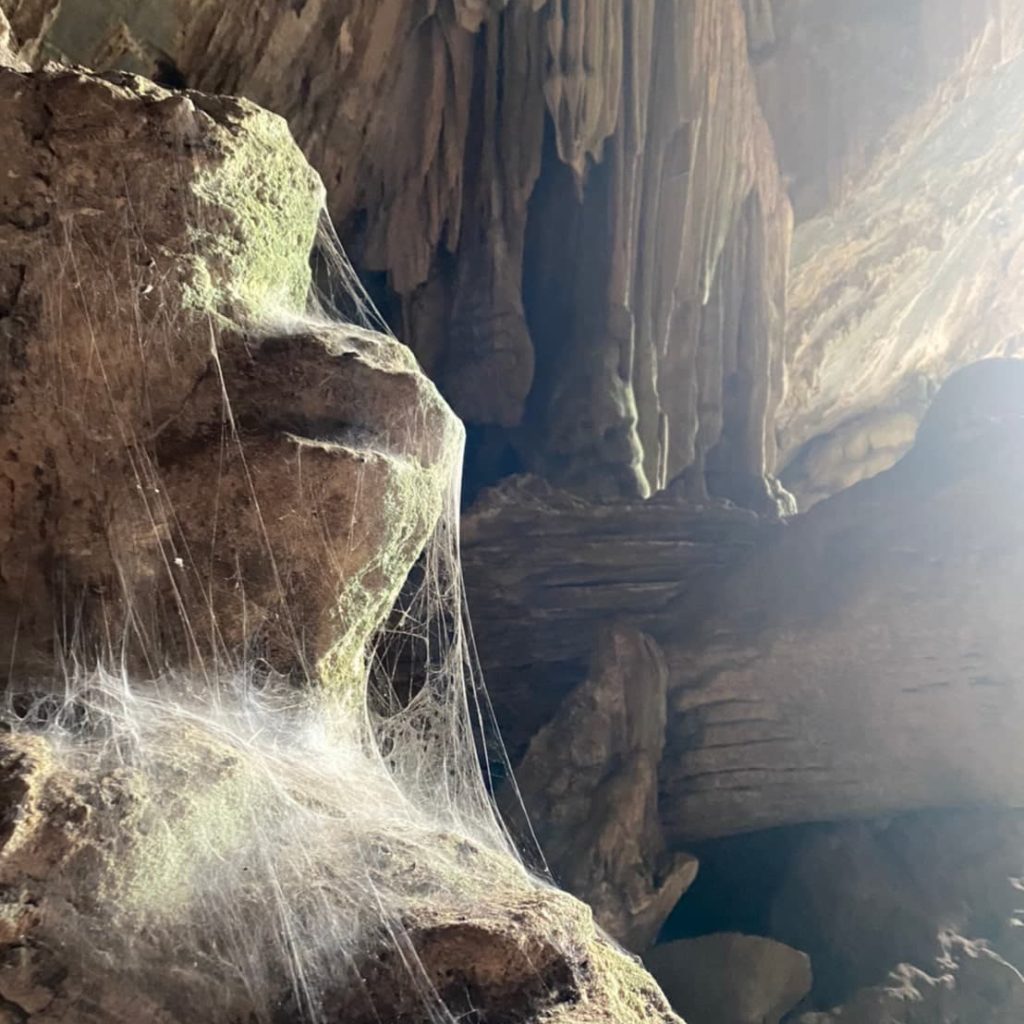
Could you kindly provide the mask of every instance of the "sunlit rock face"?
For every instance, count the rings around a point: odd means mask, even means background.
[[[919,808],[978,803],[1017,806],[1024,804],[1020,755],[1024,724],[1024,692],[1021,687],[1017,596],[1023,550],[1024,363],[993,360],[965,369],[940,392],[913,449],[896,467],[817,506],[783,530],[711,594],[680,603],[680,618],[699,624],[696,636],[670,646],[669,743],[663,763],[664,812],[670,830],[691,839],[778,825]]]
[[[420,19],[413,6],[396,2],[305,5],[297,12],[270,3],[258,18],[232,4],[137,5],[129,14],[105,0],[13,5],[29,55],[60,55],[249,97],[284,115],[328,188],[329,207],[360,267],[386,279],[396,324],[454,406],[480,433],[469,468],[489,481],[511,463],[595,497],[647,495],[674,481],[693,498],[709,491],[763,511],[790,505],[766,477],[779,472],[805,506],[892,465],[907,448],[931,394],[950,371],[979,357],[1016,352],[1019,201],[1013,133],[1001,130],[1018,102],[1024,16],[1003,4],[953,0],[835,5],[821,0],[733,0],[684,4],[441,2]],[[791,242],[791,201],[799,224]]]
[[[1006,126],[1019,118],[1024,101],[1024,14],[1014,5],[957,1],[835,5],[813,2],[777,4],[774,42],[755,59],[762,98],[800,219],[794,237],[787,303],[786,354],[787,388],[776,419],[781,475],[805,506],[891,466],[912,443],[914,429],[936,389],[953,370],[986,356],[1020,354],[1023,198],[1019,141]]]
[[[310,279],[309,261],[324,192],[278,118],[243,101],[171,94],[126,75],[108,80],[61,70],[28,75],[1,69],[4,115],[0,133],[4,195],[0,203],[0,328],[5,338],[2,474],[7,502],[0,542],[6,589],[2,597],[3,661],[12,673],[41,670],[59,656],[157,658],[150,670],[243,657],[265,658],[276,671],[312,673],[330,655],[347,672],[439,516],[461,443],[461,429],[405,348],[371,333],[302,321]],[[367,514],[387,506],[389,517]]]
[[[586,676],[586,659],[616,614],[652,635],[665,651],[669,671],[666,746],[659,765],[659,815],[672,845],[781,825],[976,802],[1015,806],[1024,801],[1020,760],[1022,715],[1017,623],[1024,522],[1021,447],[1024,442],[1024,362],[992,360],[964,369],[939,392],[914,448],[892,469],[837,496],[785,524],[764,523],[736,510],[667,502],[589,504],[526,482],[490,493],[466,519],[465,567],[486,665],[517,752],[520,736]],[[515,692],[528,685],[536,703],[516,704]]]
[[[359,267],[386,277],[403,335],[461,416],[496,442],[478,467],[485,478],[510,458],[586,494],[640,496],[661,489],[682,473],[692,494],[709,490],[770,510],[778,498],[765,478],[775,464],[772,416],[781,392],[783,315],[791,215],[747,54],[746,24],[739,0],[691,4],[442,2],[421,9],[397,0],[301,6],[212,4],[140,5],[129,13],[102,0],[65,5],[45,37],[44,51],[103,66],[121,66],[218,92],[240,93],[282,114],[327,184],[329,206]]]
[[[284,116],[327,185],[329,208],[360,268],[378,276],[395,323],[458,413],[474,427],[469,470],[488,484],[514,466],[594,497],[642,496],[675,482],[691,498],[715,493],[761,511],[792,507],[770,477],[781,473],[804,507],[891,466],[906,451],[928,399],[949,372],[977,358],[1016,352],[1019,197],[1014,133],[1002,130],[1019,104],[1024,15],[1003,3],[956,0],[836,4],[822,0],[704,0],[696,4],[439,2],[424,12],[396,0],[287,7],[204,3],[118,5],[102,0],[56,4],[6,1],[28,57],[61,56],[251,98]]]

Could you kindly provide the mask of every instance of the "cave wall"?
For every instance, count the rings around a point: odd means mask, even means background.
[[[283,114],[328,187],[328,205],[348,250],[392,323],[470,427],[468,491],[523,469],[591,497],[645,497],[671,484],[689,496],[720,495],[761,511],[792,507],[770,478],[779,473],[804,506],[891,465],[908,446],[930,395],[949,372],[980,356],[1016,352],[1018,223],[1014,133],[1000,130],[1024,38],[1024,13],[1005,0],[878,3],[874,0],[648,0],[444,0],[234,5],[195,0],[134,4],[111,0],[3,0],[29,58],[60,56],[148,73],[167,83],[241,94]]]
[[[44,52],[152,73],[210,91],[242,94],[284,115],[328,187],[330,211],[357,266],[380,282],[384,308],[462,417],[490,439],[489,450],[581,492],[644,498],[690,469],[685,485],[696,495],[710,489],[745,503],[774,507],[763,478],[775,468],[773,415],[782,392],[783,317],[791,215],[747,52],[746,21],[741,3],[524,2],[520,3],[406,2],[234,6],[182,0],[173,11],[94,0],[63,5],[48,31],[23,17]],[[478,474],[487,482],[501,472],[485,450]]]
[[[606,901],[605,918],[639,946],[656,930],[660,893],[690,880],[692,862],[672,859],[735,832],[944,807],[951,802],[1019,805],[1015,581],[1018,579],[1020,424],[986,442],[969,439],[953,468],[920,454],[901,462],[940,383],[985,355],[1020,355],[1024,11],[1002,0],[298,0],[293,4],[2,0],[24,55],[33,61],[62,54],[108,67],[131,67],[169,84],[240,93],[284,114],[316,170],[323,174],[329,211],[354,261],[387,317],[469,426],[464,560],[483,661],[514,760],[532,749],[534,789],[588,767],[598,780],[592,805],[572,791],[551,813],[602,823],[577,889],[635,895],[637,906]],[[898,1020],[990,1019],[941,993],[959,991],[945,976],[905,975],[895,986],[856,997],[853,984],[827,998],[861,998],[844,1020],[870,1019],[880,1006]],[[663,676],[636,663],[606,671],[598,655],[609,635],[640,636],[666,674],[664,725],[640,743],[624,727],[633,706],[628,683]],[[593,765],[581,707],[627,709],[607,714],[603,751]],[[995,962],[959,945],[948,954],[949,978]],[[1000,974],[1013,1015],[1022,1003],[1014,967]],[[787,526],[791,490],[803,507],[831,499]],[[619,762],[642,765],[643,786],[628,788]],[[922,926],[930,938],[949,922],[933,915]],[[979,507],[999,510],[962,531]]]

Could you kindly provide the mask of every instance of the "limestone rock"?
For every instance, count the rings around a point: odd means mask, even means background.
[[[10,25],[2,8],[0,8],[0,66],[12,67],[21,70],[27,70],[27,65],[24,65],[20,58],[18,41],[14,36]]]
[[[718,934],[696,939],[678,941],[657,946],[646,955],[645,962],[675,1008],[691,1024],[776,1024],[800,1003],[811,989],[811,964],[806,955],[773,940],[735,934]]]
[[[711,492],[740,501],[769,504],[764,478],[774,467],[774,436],[770,427],[783,382],[777,340],[782,329],[791,215],[749,63],[743,10],[736,0],[700,0],[692,4],[625,5],[620,33],[624,42],[621,112],[604,165],[593,169],[580,206],[574,206],[572,177],[554,168],[542,174],[532,205],[538,213],[526,264],[533,269],[526,284],[538,364],[526,458],[531,469],[563,485],[601,497],[635,497],[662,490],[688,468],[695,500]]]
[[[697,862],[692,857],[667,851],[657,814],[658,769],[665,740],[665,700],[667,672],[662,653],[653,639],[636,630],[613,624],[601,638],[587,679],[566,699],[555,718],[535,736],[516,772],[516,780],[540,846],[557,881],[593,907],[598,923],[628,947],[640,951],[652,942],[666,917],[696,876]]]
[[[937,399],[936,427],[947,417],[954,428],[939,441],[931,435],[890,471],[822,503],[782,530],[714,593],[678,603],[679,621],[700,622],[697,635],[666,646],[670,666],[669,743],[662,765],[663,811],[669,834],[683,841],[785,824],[963,804],[1023,805],[1020,659],[1016,629],[1017,581],[1024,570],[1022,483],[1024,419],[1003,401],[1001,418],[975,417],[974,430],[962,431],[957,416],[940,415]],[[999,362],[971,375],[972,388],[1005,373]],[[1016,408],[1024,411],[1024,388],[1019,388]]]
[[[0,162],[5,188],[0,204],[0,336],[5,339],[2,373],[5,500],[0,555],[8,587],[0,599],[1,645],[7,671],[50,670],[58,643],[74,641],[86,658],[105,653],[116,636],[135,660],[159,646],[173,666],[247,652],[282,672],[349,674],[438,518],[461,443],[461,428],[407,351],[390,338],[304,319],[310,281],[309,258],[324,193],[280,119],[243,101],[169,92],[124,74],[107,79],[59,68],[29,75],[0,69]]]
[[[762,828],[980,802],[1014,807],[1024,803],[1019,764],[1021,745],[1016,580],[1021,576],[1024,421],[1011,410],[997,421],[971,413],[969,397],[952,403],[977,420],[975,432],[958,429],[958,415],[935,414],[953,425],[947,441],[923,443],[891,470],[829,500],[786,524],[766,523],[728,508],[702,509],[676,501],[593,505],[538,488],[508,486],[483,500],[466,518],[464,567],[489,677],[515,749],[555,714],[558,703],[580,680],[602,624],[617,615],[653,636],[666,651],[669,668],[668,742],[659,772],[660,812],[670,846]],[[970,374],[978,386],[978,373],[1010,378],[998,361]],[[537,696],[528,709],[513,697],[525,685]]]
[[[307,155],[326,180],[331,211],[359,267],[377,277],[403,335],[463,418],[496,432],[521,467],[594,497],[641,497],[677,482],[694,501],[716,494],[765,512],[786,506],[789,489],[806,506],[896,463],[936,386],[954,369],[980,357],[1015,352],[1021,215],[1015,140],[1003,128],[1018,104],[1024,17],[997,0],[916,0],[836,8],[832,0],[705,0],[656,4],[603,0],[560,2],[345,0],[339,3],[150,2],[4,0],[4,7],[33,60],[45,55],[147,73],[165,83],[243,94],[286,117]],[[793,236],[791,198],[800,222]]]
[[[169,1024],[222,1024],[248,1018],[253,1011],[251,995],[224,963],[209,935],[189,933],[187,920],[169,935],[191,942],[186,971],[171,968],[181,949],[161,945],[160,917],[135,918],[113,903],[140,862],[144,866],[143,891],[150,892],[167,878],[155,879],[143,850],[152,837],[132,826],[142,793],[130,767],[119,768],[101,777],[73,770],[42,736],[6,738],[0,744],[0,790],[4,798],[4,826],[0,838],[0,1008],[22,1024],[131,1024],[143,1020]],[[455,1014],[472,1011],[492,1019],[553,1024],[620,1024],[624,1021],[679,1024],[656,985],[638,964],[597,933],[589,910],[571,897],[530,883],[513,863],[440,832],[432,839],[437,849],[451,848],[455,862],[483,858],[490,896],[467,890],[462,909],[431,899],[443,882],[406,857],[395,866],[414,893],[399,934],[391,934],[391,947],[371,948],[355,966],[339,958],[336,991],[327,995],[325,1010],[331,1019],[353,1024],[383,1020],[402,1022],[422,1019],[425,998]],[[209,774],[190,778],[191,791],[172,798],[199,802],[215,790],[232,767],[219,756]],[[304,1021],[283,971],[270,979],[280,987],[276,1021]],[[409,973],[407,957],[418,955],[419,980],[433,986],[428,997]],[[366,836],[369,846],[388,847],[394,836]],[[232,856],[231,832],[214,834]],[[189,846],[187,818],[177,839]],[[179,881],[187,887],[196,883],[186,869]],[[180,910],[196,897],[185,887]]]
[[[410,345],[460,414],[471,423],[525,428],[530,468],[593,495],[646,496],[689,468],[695,490],[773,506],[765,479],[774,469],[773,411],[781,393],[783,316],[791,214],[747,54],[746,20],[740,0],[655,5],[609,0],[411,4],[401,0],[355,0],[290,8],[268,0],[247,4],[190,0],[175,6],[78,0],[64,5],[46,38],[47,51],[91,65],[123,67],[212,91],[242,94],[283,115],[328,186],[330,208],[361,269],[387,274]]]
[[[59,0],[4,0],[0,5],[0,18],[9,23],[13,50],[27,63],[35,60],[46,36],[52,27],[60,8]]]
[[[773,96],[765,101],[785,163],[790,163],[809,214],[794,233],[786,335],[787,388],[776,419],[783,479],[807,503],[894,463],[913,439],[905,430],[899,444],[878,445],[872,437],[896,416],[921,418],[934,391],[952,371],[981,358],[1019,353],[1022,191],[1018,145],[1003,129],[1021,102],[1024,73],[1024,19],[1017,8],[958,0],[879,7],[877,15],[851,6],[841,15],[824,3],[790,4],[789,42],[770,58]],[[839,204],[825,209],[808,193],[823,190]],[[810,117],[799,103],[811,104],[817,113]]]
[[[278,899],[302,920],[331,888],[340,847],[330,843],[327,874],[315,875],[309,832],[291,827],[282,839],[293,855],[266,868],[277,818],[266,806],[321,812],[326,794],[284,770],[282,748],[247,775],[248,744],[231,747],[217,723],[224,691],[205,684],[253,661],[306,682],[362,687],[364,650],[450,500],[462,439],[462,428],[405,348],[391,337],[328,323],[308,306],[309,259],[324,192],[280,120],[244,101],[167,91],[127,74],[103,76],[52,67],[32,75],[0,68],[0,170],[7,185],[0,201],[0,311],[4,512],[0,517],[0,621],[10,714],[23,720],[0,744],[0,1014],[38,1024],[222,1024],[254,1017],[302,1020],[303,994],[279,952],[293,937],[268,910]],[[366,997],[400,1021],[420,1018],[424,1003],[547,1022],[677,1021],[648,975],[597,932],[587,907],[532,880],[515,859],[438,830],[427,842],[441,869],[386,832],[376,801],[367,802],[372,827],[359,832],[358,890],[388,877],[401,891],[405,917],[383,919],[386,949],[369,944],[356,911],[344,900],[335,909],[364,945],[331,949],[330,991],[316,993],[343,1021],[378,1020]],[[212,703],[137,742],[113,731],[113,711],[35,698],[59,687],[66,656],[87,671],[97,663],[124,668],[132,681],[113,707],[161,699],[144,686],[170,668],[176,708],[203,691]],[[257,987],[234,943],[239,934],[259,936]],[[383,963],[415,955],[428,979],[398,975]],[[227,917],[242,929],[224,930],[216,901],[229,893]],[[348,802],[328,820],[343,823],[360,809]],[[260,804],[265,793],[288,793],[284,803]],[[461,881],[485,878],[486,893]]]
[[[749,512],[719,504],[697,505],[664,495],[647,502],[590,502],[556,489],[536,478],[517,477],[484,494],[462,519],[463,567],[485,677],[515,763],[523,754],[530,738],[555,715],[561,702],[586,678],[589,662],[608,623],[620,618],[661,639],[679,632],[680,619],[671,613],[674,598],[690,590],[704,591],[712,580],[746,558],[763,533],[772,529]],[[522,700],[523,691],[532,694],[529,703]]]

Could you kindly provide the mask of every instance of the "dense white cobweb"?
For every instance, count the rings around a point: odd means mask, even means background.
[[[494,885],[497,862],[513,885],[534,885],[495,811],[482,767],[504,756],[490,748],[496,738],[468,626],[460,572],[458,530],[460,453],[454,452],[445,511],[393,614],[368,654],[365,686],[342,694],[275,676],[243,652],[228,652],[192,671],[157,671],[152,678],[133,678],[114,638],[101,664],[79,657],[73,635],[64,637],[60,691],[32,682],[7,700],[5,719],[10,730],[45,735],[63,775],[96,796],[92,829],[106,849],[93,874],[71,881],[76,912],[55,926],[62,942],[102,970],[118,971],[152,988],[166,988],[183,1014],[214,1006],[224,1019],[334,1021],[327,1005],[342,987],[360,985],[362,957],[385,946],[404,964],[403,981],[420,996],[423,1021],[455,1021],[419,967],[406,931],[409,915],[425,902],[471,913],[474,903]],[[386,331],[325,219],[318,252],[328,286],[310,311],[279,310],[278,321],[302,327],[338,317],[360,329]],[[160,496],[159,470],[134,444],[139,489]],[[193,566],[190,554],[167,539],[164,557],[169,587],[179,565]],[[153,497],[150,508],[154,529],[175,517],[164,497]],[[245,447],[225,407],[223,445]],[[466,847],[494,853],[473,865]],[[269,548],[265,554],[275,573],[284,571]]]

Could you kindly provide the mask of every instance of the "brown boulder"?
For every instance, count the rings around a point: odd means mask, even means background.
[[[718,934],[696,939],[678,941],[657,946],[645,956],[645,962],[675,1008],[691,1024],[776,1024],[800,1003],[811,989],[811,963],[806,955],[773,940],[735,934]]]
[[[62,69],[27,75],[0,69],[0,168],[6,185],[0,204],[0,337],[4,338],[2,476],[8,506],[0,532],[2,659],[15,675],[43,669],[71,647],[84,659],[125,654],[135,663],[203,666],[241,656],[263,658],[275,671],[357,678],[362,648],[433,528],[448,494],[462,429],[405,349],[392,339],[303,317],[310,283],[309,257],[323,203],[323,188],[293,143],[283,121],[242,101],[167,92],[130,76],[99,77]]]

